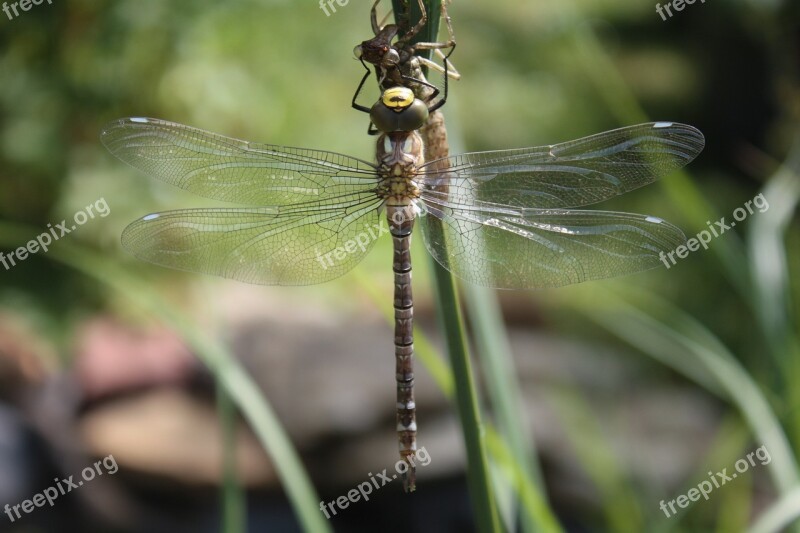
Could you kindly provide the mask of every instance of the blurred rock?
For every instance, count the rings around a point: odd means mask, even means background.
[[[101,456],[112,452],[121,468],[190,485],[216,485],[222,479],[222,443],[218,417],[214,405],[175,388],[162,387],[95,406],[79,420],[79,430],[86,445]],[[276,483],[275,474],[259,443],[244,426],[240,424],[235,452],[240,483],[247,487]]]
[[[92,400],[153,386],[186,383],[200,366],[181,340],[175,333],[165,328],[152,328],[145,331],[138,330],[109,318],[97,318],[88,322],[79,330],[76,341],[74,371],[86,400]]]

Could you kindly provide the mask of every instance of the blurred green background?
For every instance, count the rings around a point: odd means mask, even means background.
[[[129,222],[149,212],[214,204],[146,177],[106,153],[97,138],[104,123],[123,116],[157,117],[252,141],[336,151],[371,161],[374,147],[365,116],[349,106],[363,68],[352,56],[353,46],[370,37],[369,2],[352,0],[327,17],[315,1],[53,1],[9,19],[0,13],[0,250],[8,252],[102,198],[111,211],[0,274],[0,505],[15,504],[112,453],[120,469],[14,522],[0,515],[1,531],[218,531],[237,514],[251,531],[298,531],[297,500],[286,492],[273,463],[245,422],[220,432],[227,402],[214,396],[221,367],[202,367],[187,331],[213,339],[241,361],[276,412],[320,499],[330,501],[395,461],[392,336],[383,312],[391,305],[391,242],[385,238],[355,271],[334,282],[314,287],[259,287],[167,270],[137,262],[121,249],[118,236]],[[504,324],[489,341],[477,323],[485,299],[464,288],[486,416],[503,430],[484,362],[507,350],[526,454],[539,468],[492,456],[502,514],[512,529],[539,530],[544,515],[517,501],[510,469],[536,485],[564,531],[744,531],[783,498],[796,511],[800,438],[800,350],[798,336],[800,233],[794,212],[800,192],[800,6],[787,0],[694,3],[664,22],[649,1],[455,0],[449,8],[459,46],[451,58],[461,74],[444,109],[453,153],[551,144],[650,119],[694,124],[707,136],[706,150],[686,171],[597,207],[658,215],[678,225],[690,237],[762,192],[770,205],[672,268],[558,290],[498,293]],[[414,280],[420,341],[433,357],[419,365],[419,439],[432,458],[411,498],[391,485],[326,522],[337,531],[470,531],[474,526],[465,480],[465,458],[453,406],[430,375],[445,371],[425,249],[416,239]],[[673,499],[762,445],[773,458],[668,518],[658,504]],[[361,101],[368,105],[378,96],[372,81]]]

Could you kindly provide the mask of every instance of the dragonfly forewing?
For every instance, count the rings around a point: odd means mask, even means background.
[[[290,205],[340,197],[354,191],[374,187],[376,183],[375,166],[371,163],[355,158],[332,152],[253,143],[216,134],[184,125],[152,118],[127,118],[112,122],[103,129],[101,140],[111,153],[123,161],[155,178],[207,198],[254,206]]]
[[[504,207],[521,208],[564,208],[585,206],[609,199],[647,184],[690,163],[702,150],[705,144],[703,134],[693,127],[681,124],[661,122],[631,126],[556,145],[520,149],[467,153],[428,163],[421,168],[420,184],[423,197],[457,209],[475,206],[493,209]],[[447,190],[441,188],[442,170],[446,171]]]

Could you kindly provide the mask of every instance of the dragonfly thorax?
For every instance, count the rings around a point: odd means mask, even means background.
[[[381,179],[378,189],[379,196],[401,202],[419,197],[420,192],[414,180],[418,168],[424,163],[423,144],[421,137],[417,132],[395,132],[381,135],[378,140],[377,149],[378,172]]]

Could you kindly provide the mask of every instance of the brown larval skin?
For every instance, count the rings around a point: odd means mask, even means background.
[[[424,125],[420,130],[422,134],[424,145],[425,160],[430,162],[445,158],[449,156],[449,148],[447,138],[447,133],[443,114],[439,110],[430,114]],[[441,165],[445,162],[440,162],[436,168],[444,171]]]

